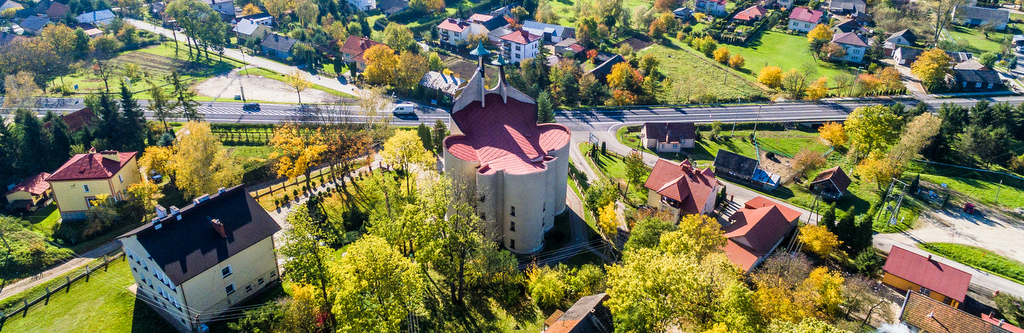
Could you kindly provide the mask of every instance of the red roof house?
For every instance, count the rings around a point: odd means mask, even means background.
[[[446,30],[454,32],[461,32],[469,27],[469,23],[451,18],[448,18],[443,21],[436,27],[439,29]]]
[[[1006,322],[1005,320],[997,319],[992,316],[988,314],[982,313],[981,316],[982,320],[1012,333],[1024,333],[1024,329],[1014,326]]]
[[[378,45],[383,45],[383,43],[377,42],[365,37],[360,37],[349,35],[341,46],[340,50],[343,55],[343,60],[346,62],[355,62],[360,65],[365,66],[365,60],[363,57],[364,52],[371,47]]]
[[[693,168],[688,160],[678,164],[664,159],[659,159],[645,183],[645,187],[649,190],[648,205],[672,212],[677,218],[683,214],[708,214],[714,210],[714,197],[718,191],[719,183],[710,168],[700,169]]]
[[[48,181],[78,180],[91,179],[106,179],[114,176],[123,166],[127,164],[135,158],[137,152],[112,152],[118,155],[119,160],[104,157],[108,152],[94,153],[86,154],[77,154],[46,179]]]
[[[61,213],[61,217],[66,220],[74,220],[85,219],[89,211],[97,205],[105,203],[102,198],[116,202],[123,199],[125,192],[129,186],[143,180],[137,163],[136,152],[103,151],[98,153],[93,149],[89,153],[75,155],[51,175],[46,178],[53,190],[55,200]]]
[[[819,193],[824,197],[828,199],[836,199],[842,196],[847,191],[848,187],[851,183],[850,179],[840,166],[837,166],[821,172],[816,177],[810,184],[810,190],[815,193]]]
[[[524,30],[520,29],[499,38],[502,40],[519,44],[525,45],[541,39],[543,36],[534,35]]]
[[[926,257],[898,246],[893,246],[883,268],[884,274],[882,282],[901,290],[912,290],[957,308],[964,301],[972,276],[968,273],[933,260],[931,254]]]
[[[50,184],[45,180],[51,174],[43,172],[27,178],[8,191],[5,195],[10,206],[16,208],[28,208],[37,204],[41,200],[46,198],[47,194],[50,190]]]
[[[822,11],[814,10],[804,7],[798,7],[793,9],[792,13],[788,17],[789,19],[812,23],[816,24],[820,22],[823,13]]]
[[[737,211],[729,218],[730,224],[724,227],[725,235],[729,240],[724,250],[731,261],[745,271],[749,271],[755,267],[766,257],[772,253],[785,237],[796,225],[801,214],[794,210],[762,197],[758,197],[746,203],[744,208]]]
[[[68,126],[70,132],[76,132],[93,123],[97,119],[92,109],[87,107],[68,114],[62,114],[60,116]],[[49,129],[51,122],[46,122],[44,125],[45,128]]]
[[[755,5],[748,8],[736,14],[733,19],[737,20],[748,21],[754,21],[759,20],[767,15],[767,9],[759,5]]]

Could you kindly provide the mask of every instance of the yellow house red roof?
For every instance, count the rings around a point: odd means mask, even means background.
[[[50,189],[50,185],[45,179],[51,175],[50,173],[43,172],[25,179],[5,194],[11,194],[20,191],[24,191],[35,195],[39,195]]]
[[[50,181],[77,180],[90,179],[107,179],[112,177],[120,171],[123,166],[136,156],[137,152],[128,152],[107,151],[98,153],[78,154],[74,156],[45,180]],[[111,159],[115,154],[118,160]]]

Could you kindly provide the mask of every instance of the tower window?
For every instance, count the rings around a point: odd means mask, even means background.
[[[515,211],[515,206],[511,206],[510,212],[511,214],[509,215],[513,216],[516,216]]]
[[[515,231],[515,223],[516,222],[512,221],[510,223],[510,231]]]
[[[510,249],[515,249],[515,241],[514,239],[510,239]]]

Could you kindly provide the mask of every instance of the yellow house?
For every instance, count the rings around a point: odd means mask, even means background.
[[[277,262],[272,235],[282,228],[240,185],[211,195],[204,195],[194,199],[192,204],[180,209],[171,205],[168,211],[158,205],[155,220],[119,237],[136,283],[132,286],[139,300],[144,301],[182,332],[197,331],[204,323],[266,289],[270,285],[279,279]]]
[[[142,180],[135,152],[104,151],[97,153],[92,149],[88,154],[78,154],[74,156],[46,179],[51,187],[62,218],[68,220],[85,219],[89,210],[98,203],[94,200],[100,195],[105,195],[115,202],[124,199],[124,192],[129,186]]]
[[[42,201],[49,197],[52,193],[50,185],[44,180],[52,174],[43,172],[25,179],[7,192],[5,196],[10,207],[16,209],[28,209],[33,206],[37,205]]]
[[[972,276],[968,273],[939,262],[933,259],[930,254],[926,257],[898,246],[893,246],[888,256],[886,263],[883,268],[884,274],[882,282],[902,291],[914,291],[955,308],[959,307],[964,301]]]

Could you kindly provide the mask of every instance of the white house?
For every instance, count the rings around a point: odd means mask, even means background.
[[[793,10],[789,16],[789,20],[788,29],[805,33],[811,31],[816,25],[820,23],[823,15],[823,11],[813,10],[804,7],[798,7]]]
[[[81,23],[85,23],[94,25],[101,24],[108,24],[115,18],[115,14],[109,9],[105,9],[103,10],[90,12],[81,14],[76,17],[77,22]]]
[[[695,11],[715,16],[724,16],[727,14],[726,9],[726,0],[695,0]]]
[[[502,43],[503,53],[507,54],[511,62],[516,63],[526,59],[530,59],[536,57],[539,53],[541,37],[533,34],[521,29],[501,37]]]
[[[348,0],[349,4],[358,10],[363,11],[373,10],[377,8],[377,2],[374,0]]]
[[[565,39],[571,38],[575,38],[575,29],[573,28],[527,20],[523,24],[522,29],[534,35],[542,36],[545,42],[552,43],[558,43]]]
[[[678,153],[682,149],[694,148],[697,137],[695,123],[658,123],[650,122],[644,124],[641,128],[641,139],[645,147],[660,152],[674,152]]]
[[[478,23],[473,23],[457,19],[447,18],[437,26],[440,42],[455,46],[466,44],[470,36],[482,34],[486,35],[488,31],[484,26]]]
[[[245,190],[242,185],[228,189],[222,189],[216,194],[199,196],[189,205],[181,209],[171,206],[169,210],[157,205],[157,219],[118,237],[135,282],[133,286],[137,298],[141,299],[181,332],[197,332],[204,323],[262,292],[279,279],[273,236],[281,227]]]
[[[1006,28],[1009,20],[1009,11],[1002,9],[998,9],[968,6],[955,6],[952,11],[953,22],[960,25],[975,26],[989,24],[996,30],[1002,31]]]
[[[233,32],[240,38],[247,40],[262,40],[267,34],[271,33],[271,29],[268,24],[263,24],[251,19],[243,19],[233,28]]]
[[[834,58],[838,60],[855,63],[861,63],[868,49],[868,43],[860,36],[853,32],[835,34],[831,42],[842,46],[845,50],[845,55],[840,58]]]
[[[218,12],[222,14],[227,15],[234,17],[235,15],[234,0],[202,0],[207,4],[213,9]]]
[[[885,41],[883,47],[886,56],[892,56],[895,50],[903,46],[914,46],[917,39],[916,35],[912,31],[905,29],[890,35]]]

